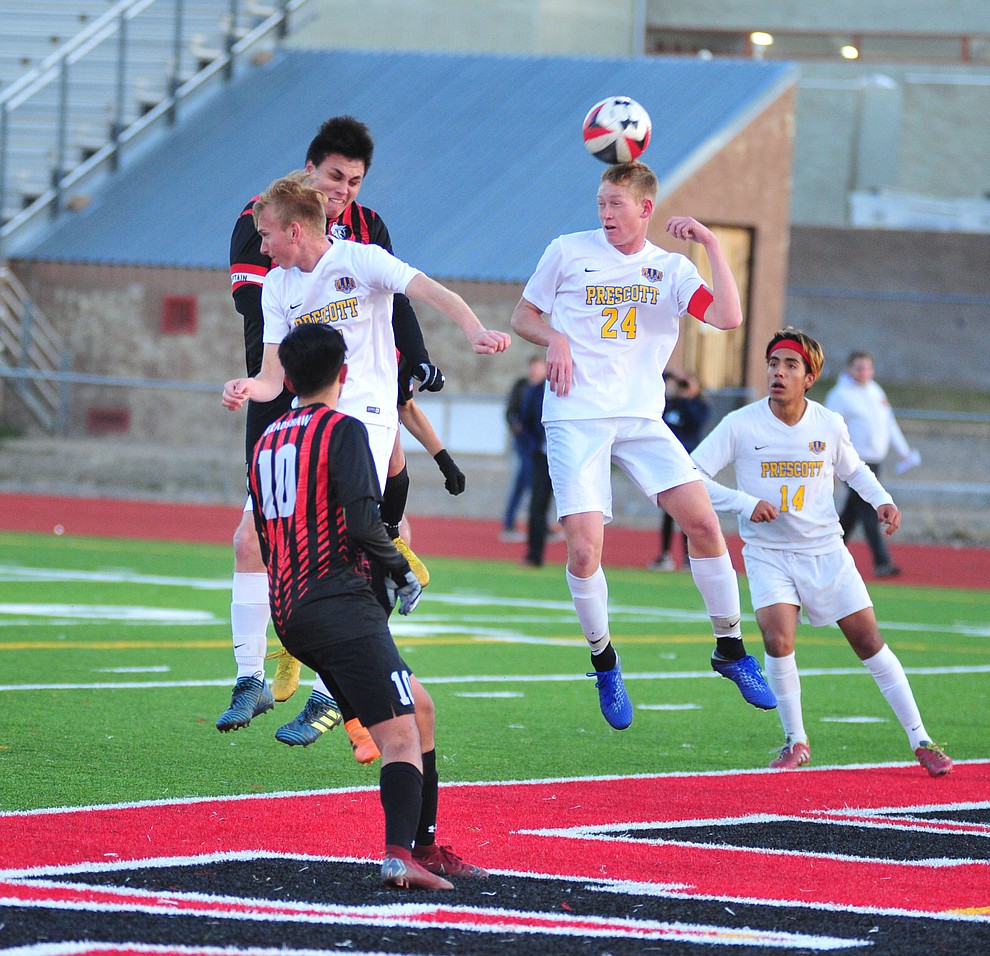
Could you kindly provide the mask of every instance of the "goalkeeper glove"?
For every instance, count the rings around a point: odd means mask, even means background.
[[[398,610],[401,615],[407,615],[417,606],[422,594],[422,586],[411,569],[404,572],[395,572],[386,576],[385,585],[389,607],[394,608],[398,601]]]
[[[458,495],[464,491],[466,482],[465,476],[456,465],[447,451],[443,449],[433,456],[445,478],[445,487],[451,495]]]
[[[412,371],[412,377],[420,382],[419,392],[425,391],[436,392],[441,390],[445,384],[445,378],[442,372],[437,366],[427,363],[421,363]]]

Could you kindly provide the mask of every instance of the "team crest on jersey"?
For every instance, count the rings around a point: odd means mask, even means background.
[[[663,272],[659,269],[648,267],[642,267],[642,273],[643,277],[652,282],[660,282],[663,278]]]
[[[345,240],[351,238],[352,234],[352,230],[349,225],[339,222],[335,222],[330,225],[329,234],[331,238]]]
[[[357,284],[355,279],[349,276],[345,276],[334,281],[335,288],[338,292],[347,293],[354,291]]]
[[[814,441],[810,441],[808,446],[810,451],[814,454],[819,455],[823,454],[826,448],[826,443],[823,441],[818,440]]]

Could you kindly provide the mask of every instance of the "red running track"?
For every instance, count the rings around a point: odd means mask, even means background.
[[[101,498],[48,497],[23,494],[0,494],[0,529],[10,531],[229,544],[241,513],[233,506],[169,503]],[[990,589],[990,549],[895,543],[892,552],[903,574],[891,580],[902,584]],[[526,545],[498,541],[499,521],[411,516],[414,549],[423,557],[442,556],[520,561]],[[658,532],[612,526],[607,527],[603,560],[606,567],[644,567],[657,556]],[[870,586],[883,583],[872,578],[869,555],[864,542],[852,541],[850,548]],[[546,564],[563,566],[565,547],[560,542],[547,545]],[[735,567],[742,569],[739,538],[730,537],[728,543]]]

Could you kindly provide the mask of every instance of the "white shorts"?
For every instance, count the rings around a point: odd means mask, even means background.
[[[620,417],[611,418],[546,422],[547,454],[558,518],[577,513],[601,512],[606,523],[612,519],[611,463],[618,465],[648,498],[654,499],[658,493],[701,478],[695,465],[679,441],[664,422],[650,419]]]
[[[810,624],[817,627],[832,624],[853,613],[873,606],[866,587],[850,553],[845,546],[825,554],[818,554],[763,548],[746,543],[742,550],[754,611],[777,604],[791,604],[802,608]]]
[[[365,423],[369,439],[369,443],[379,482],[380,491],[384,490],[388,474],[388,467],[394,446],[395,437],[397,429],[389,426]],[[249,493],[243,509],[245,513],[253,510],[252,500]]]

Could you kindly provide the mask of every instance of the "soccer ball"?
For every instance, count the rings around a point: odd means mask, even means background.
[[[588,112],[583,124],[583,136],[585,145],[589,152],[598,159],[608,164],[628,163],[637,159],[645,150],[649,143],[652,129],[650,117],[644,108],[633,99],[623,96],[611,96],[599,102]]]

